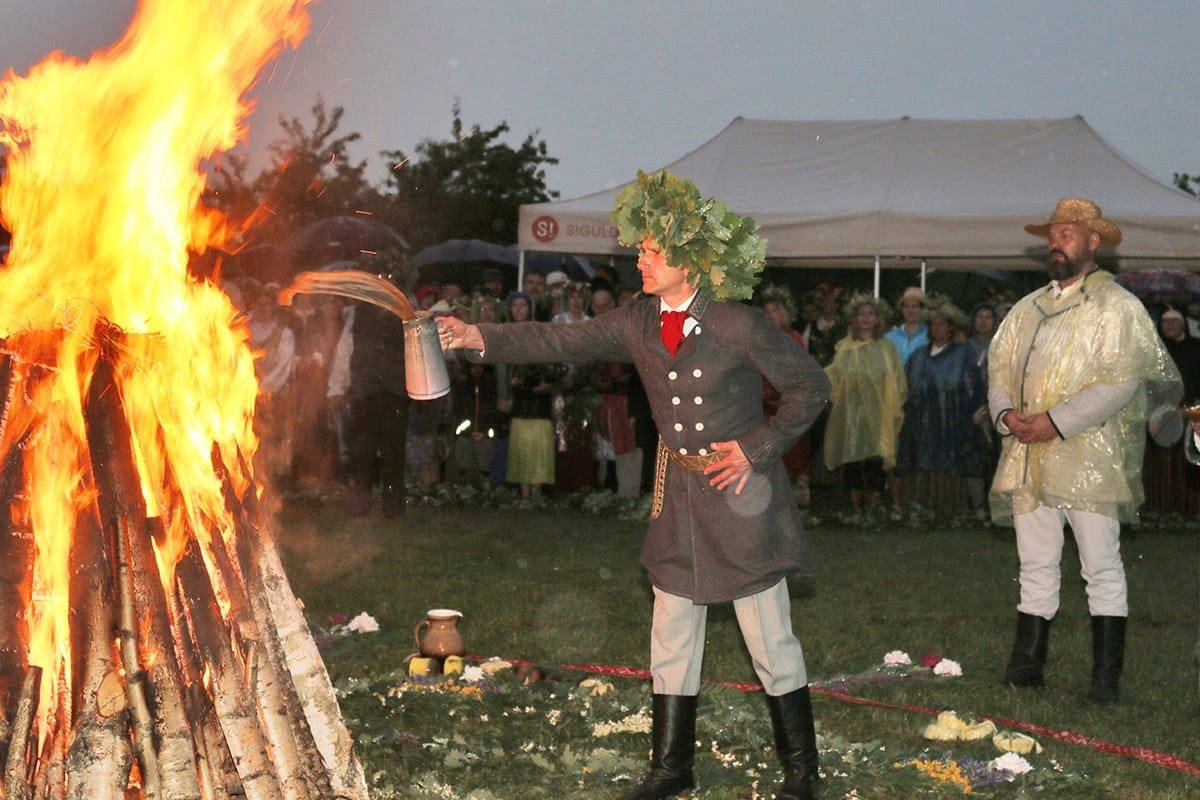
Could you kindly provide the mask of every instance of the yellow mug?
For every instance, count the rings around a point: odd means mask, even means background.
[[[443,674],[448,676],[453,675],[458,675],[462,674],[464,667],[464,662],[462,656],[453,655],[445,657],[443,665]]]
[[[438,659],[425,657],[414,657],[409,661],[408,668],[408,674],[411,676],[432,676],[436,674],[436,670]]]

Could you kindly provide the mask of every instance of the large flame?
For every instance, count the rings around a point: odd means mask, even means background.
[[[220,215],[199,209],[206,161],[244,138],[244,120],[252,109],[245,96],[262,68],[286,46],[296,46],[309,29],[308,0],[144,0],[123,40],[84,63],[55,53],[22,77],[9,73],[0,84],[0,144],[7,148],[7,175],[0,189],[0,211],[13,239],[7,267],[0,271],[0,334],[13,356],[42,366],[56,377],[26,399],[40,417],[34,425],[9,418],[0,447],[0,463],[18,446],[25,448],[27,498],[13,515],[33,532],[36,551],[30,619],[30,662],[57,676],[66,662],[68,553],[82,511],[90,502],[82,400],[91,380],[97,341],[110,324],[125,333],[116,372],[147,508],[166,522],[190,521],[194,530],[232,532],[210,455],[215,442],[229,465],[251,456],[256,445],[251,426],[257,386],[244,328],[233,324],[236,311],[221,290],[188,274],[188,257],[222,243],[226,231]],[[58,690],[58,679],[43,681],[43,692]]]

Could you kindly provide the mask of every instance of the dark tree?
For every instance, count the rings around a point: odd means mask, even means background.
[[[348,155],[349,146],[360,138],[358,132],[340,135],[337,130],[344,114],[342,106],[328,110],[319,96],[311,109],[313,117],[311,130],[296,117],[278,119],[285,135],[268,146],[272,164],[251,181],[246,178],[247,167],[245,157],[226,157],[218,164],[205,199],[210,204],[225,211],[241,234],[235,243],[235,263],[247,273],[262,278],[285,277],[299,265],[292,263],[295,238],[305,226],[323,218],[353,214],[380,206],[378,193],[366,180],[366,161],[353,162]]]
[[[1174,172],[1173,181],[1174,185],[1184,191],[1194,196],[1198,194],[1197,189],[1200,188],[1200,175],[1191,175],[1190,174]]]
[[[388,193],[384,199],[389,210],[380,212],[402,232],[415,249],[452,238],[475,238],[503,244],[516,243],[519,205],[557,199],[558,192],[547,190],[544,167],[559,162],[548,154],[547,144],[531,133],[515,148],[503,140],[510,130],[506,121],[486,131],[477,126],[465,129],[458,103],[454,104],[450,139],[442,141],[422,140],[411,159],[401,151],[386,151],[382,154],[390,166],[386,178]]]

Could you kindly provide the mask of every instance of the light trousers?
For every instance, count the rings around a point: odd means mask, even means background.
[[[1057,614],[1060,602],[1062,552],[1064,544],[1064,524],[1070,524],[1080,557],[1081,574],[1085,581],[1089,610],[1092,616],[1128,616],[1126,576],[1120,554],[1118,519],[1093,512],[1039,506],[1033,512],[1016,515],[1014,521],[1020,565],[1020,612],[1051,619]]]
[[[807,685],[808,678],[801,644],[792,631],[790,599],[785,578],[769,589],[732,601],[736,618],[755,670],[767,694],[771,696],[783,695]],[[654,693],[691,696],[699,693],[705,642],[707,606],[694,604],[691,600],[664,592],[656,587],[651,636],[651,672]]]

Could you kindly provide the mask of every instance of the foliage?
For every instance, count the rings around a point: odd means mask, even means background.
[[[637,246],[648,236],[660,247],[668,265],[685,270],[691,283],[706,297],[719,300],[749,300],[765,264],[766,242],[754,234],[758,226],[753,219],[736,215],[723,203],[712,198],[703,199],[696,185],[690,180],[673,175],[665,170],[649,176],[639,169],[636,181],[618,193],[612,218],[619,227],[619,240],[626,245]]]
[[[546,201],[559,195],[547,188],[544,167],[558,162],[548,154],[547,144],[530,135],[516,148],[502,141],[510,128],[503,122],[488,131],[476,126],[467,131],[456,104],[450,140],[420,142],[412,159],[399,150],[383,153],[389,160],[385,189],[371,185],[366,176],[366,161],[352,161],[348,148],[361,138],[358,132],[339,133],[345,110],[341,107],[327,108],[319,96],[313,104],[311,125],[297,118],[279,118],[283,136],[268,146],[272,165],[251,179],[245,157],[227,156],[214,166],[204,202],[227,213],[236,231],[233,265],[251,276],[274,279],[289,271],[290,244],[306,225],[323,218],[364,213],[400,232],[414,250],[451,238],[479,238],[502,243],[514,243],[520,204]]]
[[[349,214],[378,205],[378,195],[370,187],[365,177],[366,161],[351,162],[348,147],[361,137],[359,133],[337,134],[345,108],[327,109],[319,96],[311,109],[313,117],[311,130],[298,118],[279,118],[284,137],[268,145],[272,165],[252,180],[247,179],[245,157],[231,157],[223,161],[215,174],[206,200],[215,206],[259,229],[256,233],[269,239],[279,239],[278,232],[291,232],[320,218]]]
[[[1200,188],[1200,176],[1177,172],[1173,174],[1173,182],[1176,187],[1194,196],[1198,195],[1197,189]]]
[[[543,202],[559,197],[557,192],[547,190],[544,167],[559,162],[549,155],[547,144],[531,133],[515,148],[503,140],[510,130],[506,121],[486,130],[477,125],[466,128],[457,102],[452,110],[451,138],[441,141],[427,139],[418,144],[411,158],[399,150],[383,152],[389,164],[397,165],[388,170],[386,184],[390,192],[386,199],[390,206],[386,213],[416,249],[452,238],[477,239],[504,244],[516,243],[519,205]]]

